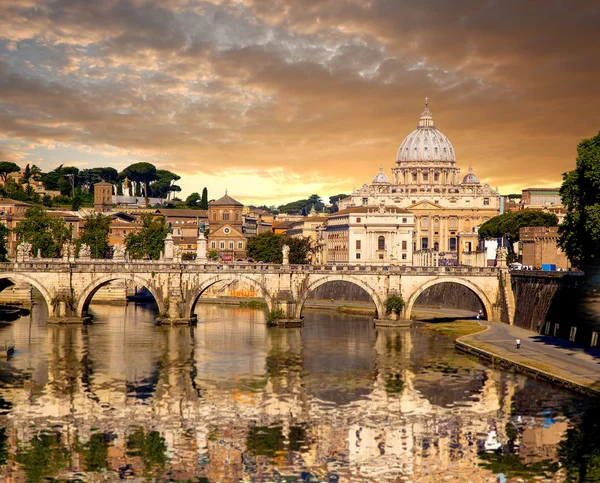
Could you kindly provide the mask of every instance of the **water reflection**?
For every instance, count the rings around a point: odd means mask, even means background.
[[[452,474],[466,481],[496,481],[496,474],[532,476],[556,474],[558,457],[571,462],[569,468],[580,468],[585,455],[597,440],[568,429],[577,425],[589,402],[531,379],[493,369],[456,353],[450,342],[418,331],[374,329],[367,319],[324,312],[309,312],[303,329],[267,329],[261,310],[201,305],[197,310],[200,322],[196,327],[155,327],[153,309],[130,305],[126,307],[96,306],[94,325],[63,327],[46,326],[44,308],[36,306],[30,315],[0,329],[0,338],[16,340],[17,352],[11,360],[0,363],[0,398],[5,413],[0,415],[0,463],[3,478],[15,481],[40,481],[45,477],[95,479],[137,478],[143,480],[226,482],[251,481],[335,481],[356,482],[435,481]],[[557,450],[565,433],[571,439],[568,448],[583,447],[580,451]]]

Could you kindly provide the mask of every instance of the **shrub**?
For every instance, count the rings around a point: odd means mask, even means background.
[[[397,315],[401,313],[403,306],[404,308],[404,303],[403,299],[399,296],[389,296],[386,302],[386,313],[389,314],[393,313]]]
[[[283,310],[284,309],[278,308],[270,311],[267,317],[267,323],[270,324],[276,323],[279,320],[285,318],[285,314]]]

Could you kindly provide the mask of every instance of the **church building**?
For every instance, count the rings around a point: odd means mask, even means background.
[[[467,174],[461,178],[460,169],[456,165],[456,154],[450,140],[435,127],[433,117],[426,98],[425,108],[414,131],[408,135],[400,145],[390,180],[381,167],[370,185],[366,184],[339,202],[339,210],[345,210],[357,207],[394,207],[406,210],[414,215],[413,248],[415,252],[433,250],[450,263],[457,261],[457,252],[465,248],[458,245],[459,234],[473,234],[481,224],[500,213],[500,194],[486,183],[482,184],[470,167]]]
[[[244,260],[246,257],[246,238],[243,232],[243,219],[242,215],[243,205],[239,202],[231,197],[226,193],[223,197],[215,201],[210,202],[208,213],[210,229],[208,239],[208,251],[214,250],[218,251],[219,257],[223,262],[231,262],[239,260]]]

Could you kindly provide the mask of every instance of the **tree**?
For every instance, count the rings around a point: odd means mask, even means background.
[[[488,239],[492,238],[507,237],[511,243],[519,241],[519,231],[521,227],[535,227],[544,226],[546,227],[555,226],[559,223],[556,215],[539,211],[529,210],[523,210],[521,211],[507,213],[494,217],[482,224],[478,232],[480,237]]]
[[[174,184],[174,182],[182,178],[176,174],[166,170],[156,170],[156,180],[150,184],[150,191],[152,196],[160,198],[169,198],[171,192],[177,192],[182,191],[180,187]]]
[[[0,164],[0,178],[2,179],[3,183],[6,183],[7,175],[14,172],[20,172],[21,168],[16,164],[12,162],[5,161],[1,161]]]
[[[206,187],[204,187],[202,193],[202,195],[201,200],[199,205],[201,209],[207,210],[208,208],[208,192]]]
[[[282,263],[283,259],[282,248],[285,243],[290,247],[289,260],[291,264],[304,264],[308,262],[308,257],[312,250],[311,245],[311,240],[308,238],[294,238],[270,232],[264,232],[259,235],[248,238],[247,249],[248,257],[258,261],[262,261],[268,263]]]
[[[345,198],[349,196],[345,194],[337,194],[339,195],[331,196],[329,198],[329,203],[332,205],[330,211],[332,213],[339,211],[338,205],[340,200]]]
[[[169,230],[164,217],[159,217],[155,218],[151,213],[146,213],[141,216],[142,228],[138,233],[132,232],[125,239],[125,244],[132,258],[143,258],[148,257],[155,260],[158,260],[164,247],[164,242]]]
[[[581,140],[577,148],[576,169],[563,174],[563,183],[560,189],[563,204],[567,209],[567,213],[562,223],[559,227],[559,245],[565,252],[571,262],[584,266],[600,260],[600,132],[594,138]]]
[[[109,234],[112,218],[101,213],[92,213],[86,217],[79,240],[80,244],[87,244],[90,248],[92,258],[105,258],[107,252],[109,247]]]
[[[123,170],[120,174],[121,179],[127,178],[131,181],[138,183],[144,186],[144,194],[145,198],[149,198],[149,186],[151,182],[157,179],[157,171],[155,166],[146,162],[142,162],[138,163],[134,163]]]
[[[8,238],[10,231],[4,224],[0,224],[0,261],[2,262],[7,261],[7,254],[8,252],[6,246]]]
[[[61,248],[65,242],[71,238],[71,229],[67,227],[63,219],[50,217],[40,206],[35,206],[27,210],[24,219],[13,230],[17,235],[20,242],[29,242],[32,246],[32,250],[34,254],[40,249],[42,257],[52,258],[58,256]]]
[[[198,192],[194,192],[188,196],[185,201],[186,206],[196,207],[200,205],[199,204],[201,201],[201,197]]]

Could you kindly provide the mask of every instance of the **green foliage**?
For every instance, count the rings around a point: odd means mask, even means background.
[[[512,243],[519,241],[519,231],[521,227],[538,227],[543,226],[548,227],[555,226],[559,223],[556,215],[539,211],[529,210],[524,210],[515,212],[507,213],[502,215],[496,216],[485,222],[479,229],[479,236],[488,239],[493,238],[508,237]]]
[[[163,467],[166,462],[166,452],[167,448],[165,440],[158,431],[151,431],[147,433],[141,428],[137,428],[128,438],[126,443],[128,456],[139,457],[142,459],[146,471],[150,471],[157,467]]]
[[[208,209],[208,192],[206,187],[204,187],[202,193],[202,195],[200,203],[200,208],[206,210]]]
[[[38,249],[41,250],[42,257],[52,258],[58,256],[61,248],[65,242],[71,238],[71,230],[61,218],[52,218],[40,206],[35,206],[27,210],[24,218],[13,231],[18,235],[19,243],[25,241],[31,243],[33,255],[37,253]]]
[[[166,170],[156,170],[156,178],[150,185],[150,195],[159,198],[165,198],[169,197],[171,192],[177,192],[182,191],[180,187],[174,184],[174,182],[182,178],[176,174]]]
[[[312,209],[313,205],[317,212],[323,211],[324,205],[321,199],[318,194],[313,194],[307,199],[299,200],[282,205],[278,207],[278,211],[282,213],[295,214],[307,214]]]
[[[110,440],[110,435],[103,433],[93,433],[89,440],[83,447],[83,459],[85,467],[87,471],[99,471],[108,467],[108,448]]]
[[[7,261],[7,256],[8,252],[6,246],[10,232],[10,231],[4,224],[0,224],[0,262]]]
[[[555,462],[549,460],[545,460],[533,463],[523,463],[518,455],[514,454],[480,453],[478,456],[482,461],[480,465],[495,474],[501,473],[512,480],[512,478],[523,477],[544,476],[551,477],[557,472],[559,465]]]
[[[209,250],[207,254],[207,258],[212,261],[214,261],[218,260],[219,256],[218,250],[212,249],[210,250]]]
[[[248,238],[247,247],[248,257],[257,261],[261,261],[267,263],[282,263],[283,259],[282,248],[284,244],[289,246],[290,250],[289,255],[289,262],[292,264],[303,264],[308,263],[308,259],[313,250],[310,238],[301,238],[289,237],[271,232],[265,232],[258,235]]]
[[[8,440],[8,436],[5,428],[0,428],[0,466],[5,465],[7,462],[9,454],[8,447],[9,449]]]
[[[600,132],[594,138],[582,140],[578,146],[575,170],[563,174],[563,183],[560,189],[560,194],[564,205],[568,211],[559,229],[560,238],[558,243],[572,262],[585,266],[600,259]]]
[[[90,248],[92,258],[105,258],[109,247],[109,233],[112,220],[110,216],[104,215],[101,213],[92,213],[85,218],[81,233],[79,240],[79,245],[83,244],[87,244]]]
[[[281,427],[254,426],[249,429],[246,444],[247,450],[256,455],[260,455],[270,457],[274,457],[276,453],[284,450],[285,446],[285,441]]]
[[[149,195],[149,184],[157,179],[157,171],[155,166],[149,163],[143,162],[139,163],[134,163],[123,170],[120,174],[120,178],[123,179],[127,177],[129,180],[144,186],[144,195],[147,199]]]
[[[69,452],[61,445],[59,435],[44,433],[36,436],[32,439],[26,447],[19,446],[15,459],[23,468],[27,477],[27,481],[31,483],[36,483],[55,475],[65,468],[69,462],[70,456]]]
[[[270,311],[267,317],[267,323],[270,324],[274,323],[281,319],[285,319],[285,314],[282,308],[277,308]]]
[[[338,204],[340,200],[345,198],[349,195],[343,194],[337,194],[339,195],[331,196],[329,198],[329,203],[332,205],[330,211],[332,213],[339,211]]]
[[[389,314],[393,313],[397,315],[401,313],[402,309],[404,306],[404,302],[401,296],[390,296],[386,301],[386,313]]]
[[[184,261],[190,261],[195,259],[195,253],[186,251],[181,254],[181,259]]]
[[[600,407],[596,404],[586,411],[579,426],[574,427],[567,430],[566,437],[559,444],[559,449],[558,453],[561,462],[565,468],[567,473],[567,481],[571,483],[581,482],[588,483],[600,481]]]
[[[49,173],[41,173],[41,179],[44,185],[47,190],[60,191],[63,196],[70,196],[79,182],[79,169],[75,167],[65,167],[61,165]],[[67,179],[67,175],[73,175],[73,184]]]
[[[185,201],[185,204],[190,207],[199,207],[200,201],[201,201],[201,197],[199,193],[195,192],[194,192],[188,196]]]
[[[402,379],[400,379],[400,374],[394,374],[389,377],[386,382],[385,389],[388,394],[399,394],[403,391],[404,383]]]
[[[163,217],[159,217],[155,218],[151,213],[146,213],[141,216],[142,228],[138,233],[132,232],[125,239],[125,244],[131,258],[149,258],[154,260],[158,260],[164,247],[164,242],[169,230]]]
[[[4,181],[2,182],[6,182],[7,175],[14,172],[20,172],[21,168],[16,164],[12,162],[5,161],[1,161],[0,164],[0,178]]]

